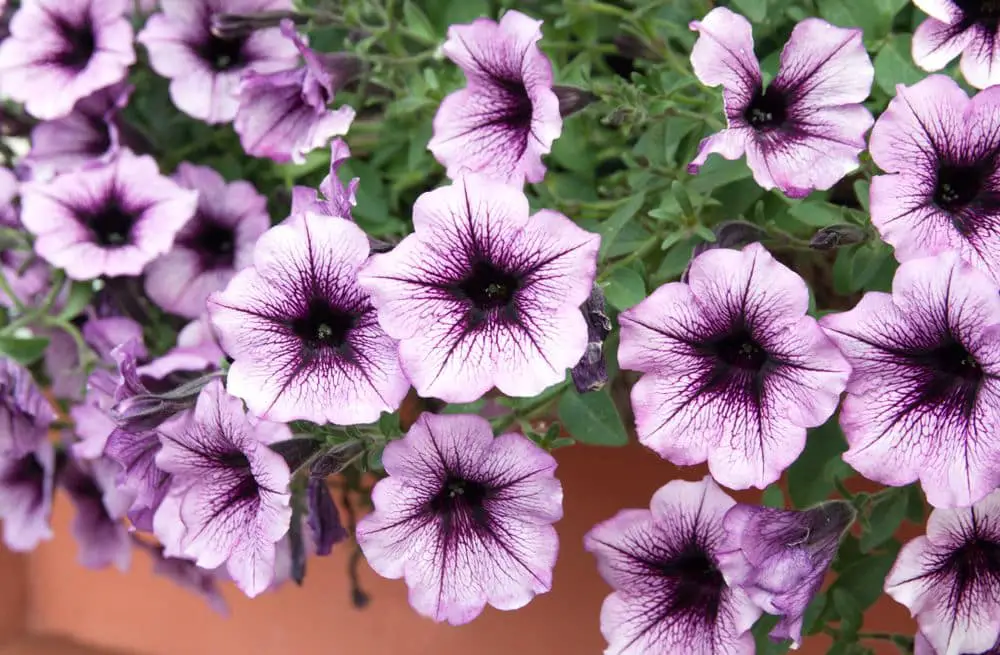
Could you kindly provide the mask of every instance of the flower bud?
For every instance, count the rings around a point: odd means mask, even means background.
[[[567,117],[581,110],[598,99],[596,95],[586,90],[574,87],[555,85],[553,90],[559,101],[559,110],[562,117]]]
[[[868,236],[864,229],[858,226],[849,224],[840,224],[822,228],[815,233],[810,241],[810,248],[818,250],[829,250],[861,243],[867,240]]]
[[[571,371],[572,378],[577,389],[581,393],[598,390],[604,387],[608,381],[607,369],[603,351],[604,341],[612,328],[610,320],[606,312],[604,293],[600,286],[595,284],[589,297],[582,308],[588,328],[588,341],[587,348],[582,359]]]

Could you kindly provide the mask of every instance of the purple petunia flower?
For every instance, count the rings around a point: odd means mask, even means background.
[[[113,364],[117,362],[114,351],[119,345],[135,340],[134,354],[137,359],[144,359],[149,355],[143,343],[143,327],[131,318],[119,316],[112,316],[103,318],[92,318],[85,323],[82,330],[82,335],[85,341],[94,351],[103,362]]]
[[[433,122],[434,133],[427,147],[447,169],[448,176],[454,180],[465,171],[479,173],[510,183],[541,182],[547,169],[541,157],[548,153],[562,129],[559,101],[553,90],[552,65],[536,44],[542,37],[540,27],[542,23],[514,10],[508,10],[499,23],[482,17],[469,24],[450,26],[442,51],[464,71],[468,86],[447,96],[441,104]]]
[[[309,212],[329,216],[333,216],[353,220],[352,211],[356,203],[356,192],[361,179],[355,177],[345,186],[340,180],[337,174],[340,167],[352,155],[347,145],[342,139],[336,138],[331,143],[331,160],[329,173],[320,183],[318,192],[310,187],[296,186],[292,188],[291,212],[293,216]]]
[[[12,290],[15,298],[9,298],[5,292],[0,289],[0,306],[10,309],[16,306],[15,300],[27,306],[35,306],[41,301],[51,288],[52,268],[43,261],[32,257],[31,253],[19,250],[1,250],[0,255],[0,269]]]
[[[565,378],[566,369],[578,364],[588,344],[587,324],[579,308],[589,297],[594,279],[600,237],[579,228],[563,215],[544,209],[529,217],[528,200],[520,191],[481,176],[463,176],[450,186],[425,193],[417,199],[413,211],[414,231],[389,253],[374,255],[361,274],[361,284],[371,292],[383,329],[400,342],[401,365],[420,395],[437,397],[450,402],[468,402],[477,399],[494,386],[509,396],[532,396]]]
[[[152,262],[146,270],[145,291],[152,300],[169,312],[194,319],[205,313],[207,297],[212,293],[224,289],[237,270],[247,267],[252,261],[253,247],[257,240],[271,225],[266,200],[248,181],[238,181],[227,184],[220,174],[211,168],[182,163],[174,175],[174,180],[183,187],[198,191],[198,207],[193,219],[178,232],[172,250]]]
[[[367,293],[358,283],[357,272],[369,255],[368,239],[359,227],[346,220],[306,213],[285,221],[262,236],[255,249],[253,266],[238,273],[224,291],[212,295],[208,311],[226,352],[234,359],[226,381],[229,392],[245,401],[253,414],[278,422],[298,419],[345,425],[376,421],[382,411],[393,412],[401,403],[410,385],[401,372],[396,344],[379,325]]]
[[[914,655],[939,655],[931,645],[927,638],[920,631],[915,635],[914,642]],[[961,655],[1000,655],[1000,639],[992,648],[985,651],[973,653],[973,652],[962,653]]]
[[[775,640],[791,639],[796,649],[801,641],[804,614],[808,605],[823,583],[824,577],[838,549],[841,538],[856,516],[852,506],[845,501],[831,501],[805,511],[794,511],[738,504],[725,515],[724,526],[728,534],[727,542],[718,553],[718,564],[729,585],[739,587],[748,593],[752,601],[765,612],[782,617],[769,636]]]
[[[335,93],[360,71],[360,61],[352,55],[333,55],[318,53],[309,48],[303,38],[295,31],[293,23],[286,19],[281,24],[281,33],[293,43],[303,57],[304,66],[291,70],[269,73],[246,72],[242,79],[239,92],[239,107],[233,124],[246,153],[258,157],[268,157],[275,161],[303,163],[307,153],[327,144],[332,137],[346,134],[355,116],[355,110],[348,105],[329,111],[328,104],[333,101]]]
[[[270,585],[274,575],[275,544],[287,533],[291,516],[289,487],[290,471],[280,455],[268,448],[269,443],[292,438],[286,426],[262,421],[250,421],[244,411],[242,402],[226,393],[221,382],[216,379],[202,391],[192,419],[166,424],[160,428],[162,448],[156,456],[156,465],[173,476],[170,489],[154,517],[154,532],[164,545],[168,555],[193,558],[202,568],[216,568],[225,563],[232,578],[248,596],[256,596]]]
[[[562,518],[562,487],[554,475],[556,460],[523,435],[511,433],[494,438],[488,420],[472,415],[435,415],[423,413],[403,439],[388,444],[382,456],[388,477],[378,482],[371,493],[375,510],[357,524],[357,540],[371,567],[382,576],[393,579],[404,578],[409,589],[410,604],[422,615],[455,625],[467,623],[479,615],[487,604],[505,611],[525,606],[535,595],[549,591],[558,550],[558,537],[552,524]]]
[[[655,493],[649,509],[621,510],[616,516],[594,527],[584,538],[585,549],[595,555],[601,575],[615,591],[605,599],[601,613],[601,632],[609,643],[606,655],[644,655],[654,653],[684,653],[692,655],[753,655],[755,642],[749,630],[761,613],[742,588],[728,585],[720,569],[719,554],[727,540],[723,523],[726,512],[736,504],[709,476],[699,482],[673,480]]]
[[[807,428],[821,425],[834,413],[851,369],[814,319],[807,315],[809,297],[807,285],[798,275],[777,261],[757,242],[739,251],[723,249],[708,250],[691,262],[687,283],[666,283],[638,305],[620,315],[621,339],[618,356],[621,368],[646,373],[634,387],[631,395],[639,440],[678,466],[707,462],[714,478],[727,487],[742,489],[752,486],[762,488],[776,480],[804,449]]]
[[[124,14],[128,0],[34,0],[23,3],[10,22],[10,35],[0,43],[0,91],[5,97],[24,103],[26,111],[39,119],[48,120],[66,116],[78,101],[101,89],[120,82],[135,59],[132,26]]]
[[[71,526],[72,532],[78,544],[80,565],[98,570],[112,565],[125,572],[131,563],[131,544],[127,528],[122,521],[134,498],[129,492],[119,489],[116,481],[119,467],[113,462],[106,459],[95,459],[85,463],[70,459],[59,473],[59,485],[66,490],[76,509],[76,515]]]
[[[216,36],[210,30],[213,16],[228,13],[242,14],[276,10],[292,10],[291,0],[161,0],[162,12],[152,15],[137,38],[149,51],[150,64],[157,73],[171,80],[169,91],[171,99],[178,108],[193,117],[209,123],[229,122],[235,117],[238,106],[237,92],[242,74],[249,70],[266,73],[293,68],[296,64],[296,47],[281,36],[277,28],[261,29],[241,38],[223,39]]]
[[[923,70],[934,71],[940,70],[961,53],[961,72],[972,87],[983,89],[1000,83],[1000,6],[990,0],[914,0],[914,4],[928,14],[929,18],[918,27],[913,36],[912,51],[914,60]]]
[[[874,122],[871,113],[861,105],[870,93],[875,71],[863,44],[860,29],[841,29],[815,17],[798,22],[782,53],[779,74],[765,89],[756,57],[750,23],[742,16],[722,7],[711,10],[702,21],[691,22],[691,28],[700,34],[690,57],[696,76],[707,86],[723,86],[727,128],[703,141],[689,171],[696,174],[712,152],[732,161],[745,153],[756,182],[766,190],[777,187],[790,197],[803,197],[815,189],[827,189],[859,165],[858,155],[865,149],[865,134]]]
[[[154,562],[153,573],[170,580],[179,586],[194,592],[202,596],[212,609],[224,616],[229,615],[228,606],[218,587],[219,575],[216,570],[210,571],[197,566],[194,562],[188,559],[165,556],[163,546],[150,544],[134,537],[133,544],[148,553]]]
[[[192,381],[192,374],[203,374],[218,369],[225,354],[218,343],[207,316],[202,317],[186,325],[177,335],[176,346],[160,357],[138,368],[139,375],[156,380],[151,386],[167,388]]]
[[[1000,583],[1000,492],[994,491],[970,507],[958,509],[935,509],[928,518],[926,534],[905,544],[885,582],[885,591],[897,601],[907,607],[916,619],[923,636],[938,655],[962,655],[989,652],[1000,639],[1000,596],[996,593]]]
[[[919,479],[929,502],[936,507],[970,506],[1000,485],[1000,471],[993,463],[1000,455],[1000,305],[997,287],[982,273],[961,262],[953,252],[909,262],[900,265],[892,284],[892,294],[869,291],[852,311],[824,316],[820,323],[853,366],[839,420],[850,447],[842,458],[865,477],[888,485],[903,486]]]
[[[1000,222],[1000,87],[986,90],[970,99],[954,80],[941,75],[932,75],[910,87],[898,86],[897,94],[872,130],[870,150],[874,161],[889,174],[873,176],[870,203],[872,222],[884,240],[894,246],[896,258],[901,262],[947,250],[955,250],[966,260],[1000,282],[1000,244],[996,237]]]
[[[137,157],[124,150],[116,160],[100,168],[64,174],[49,182],[26,183],[22,189],[22,221],[27,230],[36,236],[35,249],[38,255],[76,280],[87,280],[102,276],[139,275],[152,260],[169,250],[176,234],[194,215],[197,204],[197,193],[180,187],[169,179],[160,175],[155,161],[149,156]]]
[[[50,524],[55,466],[55,454],[52,445],[42,435],[32,449],[20,455],[0,456],[0,518],[3,522],[3,541],[13,551],[24,552],[33,550],[41,541],[51,539],[52,533]]]
[[[117,426],[110,413],[115,403],[113,396],[118,383],[111,373],[99,368],[88,377],[85,399],[70,409],[70,414],[73,420],[75,433],[79,440],[71,446],[74,456],[83,459],[96,459],[104,453],[107,440]]]
[[[9,457],[16,457],[33,451],[39,441],[44,440],[50,425],[56,418],[55,413],[28,370],[7,357],[0,357],[0,456]]]

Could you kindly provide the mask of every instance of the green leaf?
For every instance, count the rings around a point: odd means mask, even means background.
[[[463,0],[460,2],[449,2],[444,13],[445,21],[447,25],[467,23],[477,18],[485,16],[489,17],[491,14],[489,3],[485,0]]]
[[[608,253],[622,229],[638,212],[642,207],[645,201],[645,192],[640,192],[622,203],[605,221],[600,224],[599,231],[601,236],[600,257],[601,262],[607,257]]]
[[[804,451],[787,471],[788,492],[794,508],[805,508],[825,500],[835,488],[833,480],[822,474],[829,462],[839,460],[841,453],[846,450],[846,444],[835,415],[823,425],[810,431]]]
[[[768,4],[768,0],[733,0],[733,5],[750,20],[754,22],[763,22],[767,16]]]
[[[828,21],[841,27],[854,27],[863,29],[866,43],[875,42],[887,33],[891,24],[891,16],[880,13],[872,0],[817,0],[817,5],[821,16]]]
[[[875,0],[875,3],[880,13],[885,16],[891,19],[895,17],[902,9],[908,5],[910,0]]]
[[[865,212],[869,212],[870,192],[870,183],[866,180],[856,180],[853,186],[857,199]]]
[[[441,413],[446,414],[478,414],[480,410],[484,407],[486,402],[484,398],[470,403],[459,403],[449,404],[445,406]]]
[[[910,521],[916,524],[922,524],[924,520],[925,510],[925,502],[923,493],[918,484],[912,484],[906,487],[909,496],[907,507],[906,518]]]
[[[404,20],[408,28],[430,40],[438,38],[435,30],[429,19],[420,8],[417,3],[410,0],[405,0],[403,7]]]
[[[911,52],[912,38],[911,34],[894,34],[881,49],[874,59],[875,77],[876,84],[884,91],[891,96],[895,95],[897,84],[911,85],[921,80],[926,74],[921,71],[913,64]]]
[[[822,614],[826,606],[828,598],[826,592],[820,592],[815,595],[808,605],[803,617],[803,634],[814,634],[820,631],[823,627],[823,622],[818,621]]]
[[[843,569],[840,575],[830,589],[830,594],[839,589],[851,595],[863,611],[872,605],[882,594],[885,578],[895,559],[895,553],[883,553],[875,555],[862,556]]]
[[[831,594],[833,604],[840,618],[840,631],[842,636],[855,636],[862,625],[863,619],[863,612],[854,598],[846,591],[842,589],[833,589]]]
[[[38,360],[42,355],[49,342],[49,338],[33,337],[20,338],[3,336],[5,337],[0,337],[0,353],[7,356],[21,364],[26,366],[31,364]]]
[[[400,416],[396,413],[389,413],[383,412],[378,421],[379,430],[384,436],[391,439],[401,436],[403,433],[400,423]]]
[[[631,308],[643,300],[646,296],[646,287],[642,276],[633,269],[623,267],[613,271],[607,281],[607,285],[604,290],[608,303],[620,311]]]
[[[610,396],[604,391],[589,392],[581,395],[573,389],[568,389],[562,396],[558,404],[558,413],[560,420],[572,436],[581,443],[605,446],[625,446],[628,442],[628,437],[621,418]]]
[[[761,498],[761,504],[768,507],[779,508],[784,508],[785,506],[784,496],[781,488],[776,484],[771,484],[764,491]]]
[[[881,545],[893,536],[905,517],[908,509],[910,492],[906,487],[888,489],[878,494],[872,503],[868,520],[869,527],[860,536],[860,547],[862,552],[867,553]]]
[[[684,182],[693,193],[707,193],[721,186],[750,176],[751,172],[744,160],[727,160],[718,156],[710,158],[697,175]]]
[[[886,259],[890,257],[889,250],[880,242],[861,245],[854,253],[851,263],[850,285],[849,290],[853,292],[865,289],[872,281],[883,265]]]
[[[769,634],[778,622],[779,618],[775,616],[765,614],[756,622],[752,629],[752,633],[755,639],[757,655],[783,655],[789,651],[791,642],[787,640],[780,642],[775,642],[770,639]]]
[[[76,317],[90,302],[94,294],[93,285],[92,281],[74,282],[70,290],[65,306],[59,314],[59,318],[63,320],[70,320]]]
[[[824,227],[844,222],[843,212],[840,207],[821,201],[817,202],[799,202],[788,209],[788,213],[803,224],[814,227]]]

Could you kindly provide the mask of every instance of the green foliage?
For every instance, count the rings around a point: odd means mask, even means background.
[[[563,394],[558,405],[558,415],[560,420],[572,436],[580,443],[603,446],[622,446],[628,443],[628,437],[617,408],[606,392],[598,391],[581,394],[571,389]]]

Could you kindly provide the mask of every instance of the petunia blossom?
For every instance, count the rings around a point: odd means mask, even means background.
[[[0,358],[0,456],[9,457],[16,457],[33,451],[39,441],[44,439],[50,425],[56,418],[55,412],[28,370],[8,357],[4,356]]]
[[[727,538],[723,524],[726,514],[736,503],[707,476],[700,482],[672,481],[654,493],[649,509],[627,509],[591,529],[584,538],[584,547],[596,557],[600,574],[615,591],[603,602],[600,620],[601,631],[608,643],[605,655],[645,655],[653,653],[683,653],[693,655],[751,655],[755,652],[753,636],[748,632],[761,613],[743,589],[727,584],[720,567],[719,556]]]
[[[516,610],[550,589],[559,540],[552,524],[562,517],[562,487],[554,475],[556,459],[524,436],[512,433],[494,437],[488,420],[474,415],[434,415],[424,412],[403,439],[391,442],[385,449],[382,460],[388,476],[377,483],[372,492],[374,511],[358,523],[356,539],[373,570],[386,578],[406,580],[411,606],[422,615],[455,625],[467,623],[479,615],[487,604],[502,610]]]
[[[893,246],[896,258],[901,262],[953,249],[965,260],[1000,282],[1000,241],[996,238],[1000,225],[1000,87],[984,90],[970,99],[953,79],[940,75],[932,75],[909,87],[898,85],[896,96],[879,118],[872,132],[870,148],[872,158],[887,174],[874,176],[871,183],[870,206],[872,222],[884,240]]]
[[[86,567],[98,570],[112,565],[125,572],[131,563],[132,547],[127,528],[122,520],[134,499],[129,492],[118,488],[117,481],[118,465],[106,459],[97,459],[84,462],[69,459],[59,472],[59,484],[68,494],[76,509],[71,529],[79,547],[79,562]]]
[[[1000,485],[1000,471],[992,464],[1000,455],[1000,294],[990,278],[959,260],[953,252],[934,257],[909,261],[898,267],[890,293],[868,292],[851,311],[825,316],[820,323],[853,366],[839,420],[850,448],[842,458],[866,478],[896,487],[920,481],[929,503],[937,507],[970,506]]]
[[[124,12],[130,0],[32,0],[23,3],[10,21],[10,35],[0,43],[0,93],[7,98],[24,103],[26,111],[35,117],[45,121],[68,115],[77,102],[97,91],[120,82],[135,59],[132,27]]]
[[[151,544],[137,538],[133,538],[133,544],[138,548],[148,553],[153,561],[153,573],[169,580],[181,587],[199,595],[208,603],[209,607],[224,616],[228,616],[229,612],[227,604],[219,588],[218,583],[221,577],[216,570],[206,570],[196,565],[192,560],[164,555],[163,545]]]
[[[565,378],[566,370],[578,364],[588,345],[587,324],[579,307],[589,298],[595,275],[599,236],[585,231],[557,212],[543,209],[532,216],[524,193],[483,176],[464,176],[451,185],[424,194],[417,199],[413,211],[414,231],[389,253],[374,255],[361,274],[361,284],[371,292],[380,323],[389,335],[399,340],[402,366],[419,394],[452,402],[471,402],[495,386],[506,395],[532,396]]]
[[[77,280],[88,280],[103,276],[138,276],[152,260],[169,250],[176,234],[194,215],[197,204],[197,193],[180,187],[169,179],[160,175],[155,161],[149,156],[137,157],[126,151],[112,162],[99,168],[63,174],[51,181],[26,183],[22,188],[22,221],[26,229],[36,236],[35,252],[55,267],[64,269],[68,277]]]
[[[930,16],[914,32],[912,43],[912,55],[916,64],[925,70],[934,71],[940,70],[961,54],[961,72],[971,86],[983,89],[1000,83],[1000,5],[990,0],[914,0],[914,4]]]
[[[53,535],[50,524],[52,505],[55,463],[55,454],[51,443],[43,437],[38,439],[31,450],[19,455],[0,455],[0,518],[3,524],[3,542],[10,550],[25,552],[33,550],[41,541],[51,539]]]
[[[214,294],[209,301],[209,314],[225,351],[234,359],[227,377],[228,392],[246,401],[251,412],[266,419],[285,422],[296,419],[345,425],[376,421],[382,411],[392,412],[399,407],[410,386],[400,368],[396,342],[380,327],[367,292],[359,285],[357,273],[368,257],[369,243],[363,231],[348,220],[305,213],[267,231],[255,248],[253,266],[238,273],[224,291]]]
[[[351,155],[348,145],[339,137],[331,141],[331,157],[329,173],[321,182],[317,191],[309,187],[297,186],[292,188],[291,211],[292,216],[308,212],[353,220],[352,211],[357,202],[356,194],[360,179],[355,177],[345,186],[338,177],[338,170]]]
[[[621,332],[618,359],[622,368],[645,373],[630,393],[639,440],[678,466],[707,462],[713,477],[728,488],[764,487],[778,479],[782,471],[795,461],[804,448],[807,428],[820,426],[834,413],[851,368],[808,312],[809,294],[806,284],[798,275],[777,261],[757,242],[740,250],[715,249],[704,252],[691,262],[687,283],[669,283],[656,290],[650,297],[620,315]]]
[[[925,535],[916,538],[904,545],[885,581],[885,592],[908,609],[916,619],[923,637],[936,655],[963,655],[993,653],[995,644],[1000,643],[1000,497],[1000,491],[994,491],[970,507],[951,509],[935,509],[928,518]]]
[[[291,69],[297,64],[295,46],[284,38],[277,28],[262,29],[237,38],[222,39],[211,32],[212,16],[230,13],[243,14],[294,9],[290,0],[161,0],[161,12],[151,16],[136,39],[148,49],[151,67],[159,74],[170,79],[169,93],[172,101],[183,112],[208,123],[224,123],[234,119],[239,104],[237,94],[241,76],[248,70],[264,73]]]
[[[205,313],[208,296],[214,292],[224,289],[235,273],[252,262],[253,247],[257,240],[270,226],[267,201],[250,183],[242,180],[228,183],[213,169],[183,162],[172,178],[181,186],[198,192],[198,206],[194,217],[178,232],[171,250],[154,261],[146,268],[145,291],[152,300],[169,312],[193,319]]]
[[[727,128],[703,140],[688,170],[696,174],[712,152],[732,161],[744,155],[757,183],[765,189],[779,188],[789,197],[803,197],[815,189],[827,190],[859,165],[859,154],[866,148],[865,135],[874,122],[871,114],[861,103],[869,97],[875,70],[862,42],[862,30],[838,28],[816,17],[798,22],[782,52],[778,76],[765,88],[754,49],[751,26],[747,19],[721,6],[710,11],[703,20],[691,22],[691,29],[700,33],[690,56],[696,76],[707,86],[723,86]]]
[[[221,382],[216,379],[203,390],[191,420],[171,422],[160,427],[162,448],[156,456],[156,465],[173,476],[168,493],[154,516],[154,532],[164,545],[166,554],[191,558],[202,568],[216,568],[224,563],[236,584],[250,597],[257,595],[269,586],[274,576],[275,543],[287,533],[291,516],[289,485],[291,473],[280,455],[268,448],[269,443],[292,438],[287,426],[263,421],[251,421],[244,411],[242,402],[226,393]]]
[[[454,180],[465,171],[483,174],[509,183],[540,182],[547,171],[541,157],[550,152],[553,143],[562,130],[559,100],[553,90],[552,64],[536,44],[542,37],[540,20],[535,20],[516,10],[508,10],[498,23],[484,17],[470,23],[450,26],[442,51],[463,70],[467,81],[466,87],[450,94],[442,102],[433,121],[433,135],[427,147],[447,169],[448,176]]]

